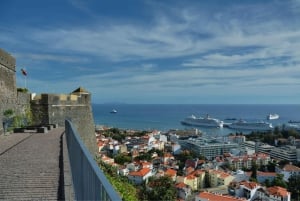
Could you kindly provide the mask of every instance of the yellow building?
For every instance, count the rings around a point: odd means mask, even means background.
[[[222,171],[216,170],[208,170],[209,178],[209,182],[211,187],[215,187],[225,185],[229,185],[230,182],[233,181],[234,177],[231,175]]]

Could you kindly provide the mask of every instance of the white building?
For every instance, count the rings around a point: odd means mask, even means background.
[[[151,176],[152,176],[152,171],[148,168],[143,168],[137,171],[135,171],[129,172],[128,177],[129,180],[136,184],[141,184],[145,181]]]
[[[274,147],[270,153],[271,158],[283,160],[294,161],[298,161],[299,156],[296,155],[299,154],[300,154],[299,149],[296,148],[296,146],[292,146],[288,145],[286,146],[278,147]]]
[[[279,174],[281,174],[285,177],[282,178],[286,181],[288,181],[291,176],[294,175],[300,175],[300,168],[296,166],[290,164],[286,164],[286,165],[282,167],[276,166],[275,168],[275,172]]]

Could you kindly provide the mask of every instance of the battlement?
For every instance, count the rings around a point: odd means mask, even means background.
[[[16,66],[16,62],[15,58],[8,53],[3,50],[0,47],[0,64],[6,68],[13,71],[14,73],[15,71]]]
[[[54,106],[66,106],[85,105],[89,105],[90,103],[90,94],[31,94],[31,100],[33,104],[51,105]]]

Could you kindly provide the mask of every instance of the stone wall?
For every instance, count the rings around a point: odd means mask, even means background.
[[[21,115],[24,111],[26,107],[29,107],[29,94],[18,92],[17,93],[16,82],[16,78],[15,74],[16,62],[15,58],[8,53],[1,49],[0,50],[0,119],[1,123],[0,128],[0,134],[3,133],[3,129],[2,124],[4,116],[3,115],[4,111],[11,109],[15,112],[16,115]]]
[[[94,121],[92,113],[91,100],[91,94],[82,89],[82,92],[73,92],[70,94],[45,94],[37,95],[32,98],[31,105],[32,110],[35,124],[57,124],[60,126],[64,126],[65,122],[65,119],[70,119],[77,129],[80,136],[83,141],[88,148],[92,153],[96,152],[96,147],[95,128]]]

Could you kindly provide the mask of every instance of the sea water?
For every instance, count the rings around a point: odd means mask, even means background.
[[[92,104],[94,119],[96,125],[103,125],[125,129],[152,130],[154,129],[163,131],[167,131],[171,129],[187,129],[192,127],[182,125],[180,122],[185,118],[193,114],[197,117],[204,117],[208,115],[213,118],[216,118],[225,122],[230,123],[233,121],[227,119],[242,119],[249,122],[264,121],[271,122],[273,126],[279,126],[283,124],[287,124],[289,120],[300,121],[300,104],[285,105],[281,104],[277,105],[267,105],[225,104]],[[225,135],[236,132],[227,128],[212,128],[198,127],[199,130],[208,135]],[[279,119],[273,120],[267,120],[267,115],[271,113],[275,113],[279,115]],[[114,108],[118,113],[110,113]]]

